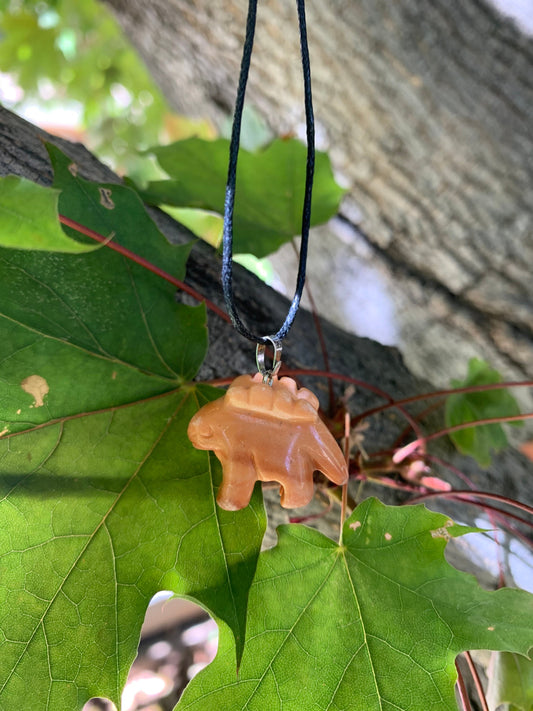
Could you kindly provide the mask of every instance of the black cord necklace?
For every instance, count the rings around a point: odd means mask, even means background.
[[[305,14],[305,0],[296,0],[297,4],[304,85],[307,147],[306,180],[302,216],[302,235],[297,279],[295,292],[285,320],[279,330],[274,335],[260,336],[252,333],[241,320],[235,306],[232,279],[233,253],[233,220],[237,165],[243,108],[253,46],[257,11],[257,0],[249,0],[247,21],[230,145],[227,183],[226,187],[223,232],[222,283],[226,306],[235,329],[243,336],[257,343],[257,359],[258,367],[265,377],[265,382],[271,382],[281,363],[281,342],[291,327],[299,307],[305,280],[311,209],[311,202],[315,159],[313,106],[312,101],[310,67]],[[271,369],[265,369],[264,357],[266,345],[271,345],[275,351]]]
[[[243,508],[249,503],[256,481],[277,481],[280,485],[281,505],[290,508],[307,505],[314,493],[313,472],[318,468],[334,483],[342,485],[348,481],[348,471],[344,457],[335,440],[318,415],[319,400],[313,393],[305,388],[298,388],[296,381],[289,377],[276,378],[281,362],[281,342],[291,327],[298,309],[304,285],[310,222],[311,200],[314,166],[314,129],[304,0],[297,0],[305,95],[307,139],[307,167],[302,222],[302,240],[295,293],[283,325],[274,335],[256,336],[241,322],[235,306],[232,285],[232,246],[236,172],[243,105],[253,45],[256,18],[257,0],[249,0],[246,34],[232,132],[224,217],[222,282],[227,308],[235,328],[241,335],[257,343],[256,357],[259,374],[239,376],[233,381],[224,397],[205,405],[191,418],[187,434],[196,448],[214,451],[222,464],[223,479],[217,494],[217,502],[222,508],[233,511]],[[270,368],[265,367],[265,348],[271,344],[274,353]]]

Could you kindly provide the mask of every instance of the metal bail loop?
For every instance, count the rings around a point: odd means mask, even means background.
[[[269,342],[273,350],[272,364],[270,368],[266,368],[265,359],[266,345],[262,343],[257,343],[256,354],[256,362],[259,373],[261,373],[263,377],[263,383],[270,385],[272,385],[273,379],[277,374],[281,366],[281,362],[282,346],[281,341],[279,341],[270,336],[263,337]]]

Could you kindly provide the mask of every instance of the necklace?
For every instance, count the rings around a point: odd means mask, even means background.
[[[317,468],[336,484],[345,484],[348,477],[347,467],[340,448],[318,414],[319,401],[310,390],[298,387],[295,381],[288,377],[278,378],[277,374],[281,365],[282,341],[289,331],[299,307],[305,281],[315,157],[313,112],[310,67],[305,14],[305,0],[297,0],[297,5],[304,87],[307,147],[306,179],[302,215],[302,236],[295,292],[284,322],[275,334],[262,336],[252,333],[241,320],[235,306],[232,282],[233,252],[233,217],[242,114],[254,40],[258,0],[249,0],[246,30],[231,136],[225,202],[221,280],[227,310],[235,329],[244,337],[256,343],[257,374],[240,376],[233,381],[224,397],[201,408],[191,420],[187,434],[196,448],[214,451],[223,467],[223,481],[218,491],[217,502],[223,509],[236,510],[248,505],[256,480],[275,481],[280,484],[280,501],[282,506],[290,508],[307,505],[314,493],[313,472]],[[265,360],[266,346],[271,346],[273,353],[271,366],[267,367]]]

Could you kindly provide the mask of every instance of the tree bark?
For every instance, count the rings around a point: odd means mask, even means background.
[[[336,168],[350,186],[341,210],[344,222],[354,228],[349,238],[322,234],[332,255],[324,255],[316,241],[310,279],[324,313],[357,332],[370,333],[346,304],[379,281],[394,313],[396,333],[388,341],[399,344],[410,366],[418,373],[443,383],[465,372],[468,357],[482,356],[509,377],[533,377],[533,210],[533,41],[484,1],[412,0],[308,0],[307,9],[315,107],[321,145],[328,146]],[[174,108],[185,113],[219,119],[233,110],[247,5],[245,0],[214,2],[200,0],[106,0]],[[258,24],[248,97],[276,131],[298,131],[304,119],[295,3],[265,0],[259,3]],[[343,268],[334,284],[330,278],[332,264]],[[357,290],[346,267],[347,262],[361,283]]]
[[[406,368],[398,351],[365,338],[356,337],[323,320],[322,327],[332,372],[355,377],[386,392],[396,399],[432,390],[431,385],[413,376]],[[117,177],[82,146],[49,135],[0,107],[0,175],[17,174],[49,186],[52,180],[52,171],[42,140],[53,141],[78,164],[82,177],[103,182],[120,181]],[[533,496],[528,482],[533,472],[531,462],[511,448],[495,457],[489,471],[481,471],[470,458],[459,456],[445,440],[439,440],[432,450],[468,475],[481,489],[490,490],[533,504]],[[238,336],[229,324],[213,313],[208,318],[210,345],[208,355],[198,377],[206,380],[253,372],[255,353],[254,345]],[[236,264],[234,278],[236,302],[243,318],[252,328],[271,333],[286,314],[289,301]],[[290,368],[323,368],[323,363],[312,314],[301,308],[284,347],[284,364]],[[223,308],[223,300],[219,283],[220,257],[207,244],[197,243],[188,262],[187,283]],[[390,448],[405,426],[405,422],[394,409],[370,419],[370,427],[365,433],[365,445],[369,452]],[[151,209],[150,214],[170,241],[181,243],[191,240],[191,234],[162,211]],[[384,401],[363,387],[359,387],[347,400],[350,412],[354,415]],[[480,574],[487,586],[495,583],[475,551],[459,552],[458,564]],[[406,496],[377,484],[365,483],[361,496],[376,495],[386,503],[399,503]],[[308,378],[301,381],[313,389],[320,398],[324,409],[328,409],[328,388],[326,378]],[[287,519],[287,512],[279,508],[277,492],[273,492],[268,509],[271,526]],[[331,515],[320,520],[316,526],[334,537],[340,511],[334,509]],[[435,506],[463,521],[471,514],[463,507],[451,507],[446,504]],[[433,431],[443,425],[440,418],[434,416],[425,422]],[[336,396],[346,394],[347,384],[334,380]],[[322,504],[316,499],[311,510],[320,510]],[[469,545],[465,539],[458,539],[458,547]],[[457,484],[443,469],[441,475]],[[499,543],[505,547],[509,542],[502,537]],[[354,496],[358,483],[352,482]],[[272,528],[270,541],[275,540]]]

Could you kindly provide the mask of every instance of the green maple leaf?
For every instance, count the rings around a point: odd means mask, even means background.
[[[527,654],[533,643],[533,597],[524,591],[505,589],[490,593],[480,588],[473,577],[453,569],[443,557],[447,537],[472,530],[453,525],[444,515],[431,512],[423,507],[387,507],[373,498],[362,503],[344,525],[342,546],[317,532],[297,524],[279,527],[277,547],[261,554],[249,600],[247,639],[238,676],[232,664],[234,649],[232,640],[222,627],[217,659],[191,682],[176,709],[195,711],[247,709],[251,711],[299,711],[303,709],[359,711],[457,711],[454,691],[456,654],[468,649],[504,649]]]
[[[518,415],[520,411],[518,404],[510,392],[504,388],[495,390],[464,393],[449,396],[446,401],[445,414],[446,426],[450,427],[477,420]],[[500,424],[488,424],[460,430],[450,433],[450,437],[459,451],[475,458],[482,467],[489,467],[491,460],[491,451],[498,451],[507,447],[508,441],[505,432]],[[483,360],[474,358],[469,361],[467,377],[462,381],[452,380],[452,387],[468,387],[503,382],[499,372],[493,369]],[[519,427],[520,422],[509,423]]]
[[[241,149],[239,154],[238,173],[234,217],[234,253],[252,253],[257,257],[263,257],[274,251],[301,231],[303,201],[305,181],[306,146],[296,139],[278,139],[254,153]],[[229,140],[204,141],[197,138],[191,138],[168,145],[151,149],[161,166],[173,179],[152,182],[142,194],[146,201],[178,207],[195,207],[214,211],[223,214],[229,150]],[[321,224],[335,215],[344,191],[335,181],[327,154],[318,152],[316,157],[311,219],[311,225]]]
[[[237,659],[243,646],[248,589],[252,581],[265,522],[259,490],[248,509],[235,513],[221,511],[214,502],[221,475],[216,459],[194,449],[185,435],[189,419],[200,405],[220,395],[215,389],[190,383],[205,355],[207,340],[204,306],[192,308],[176,302],[175,288],[139,265],[104,247],[83,256],[12,249],[0,249],[0,670],[0,710],[78,711],[91,696],[107,696],[119,706],[120,692],[137,649],[141,626],[150,597],[163,588],[191,598],[222,619],[235,637]],[[102,186],[79,179],[70,160],[51,146],[61,212],[106,236],[114,231],[116,240],[181,279],[190,247],[172,247],[149,219],[135,193],[119,185]]]
[[[86,244],[69,238],[62,229],[58,221],[57,208],[59,191],[47,188],[20,177],[8,176],[0,178],[0,246],[20,249],[49,250],[70,253],[88,252],[99,248],[98,243]]]

